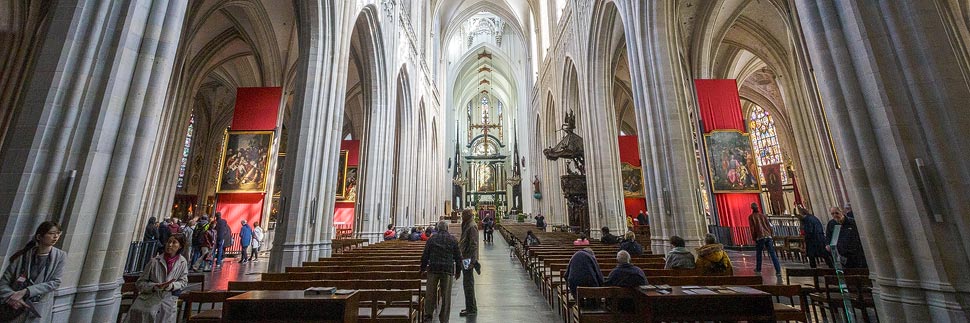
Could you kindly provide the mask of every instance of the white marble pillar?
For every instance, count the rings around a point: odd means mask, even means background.
[[[970,224],[966,212],[970,207],[966,194],[970,187],[970,164],[965,156],[970,149],[970,115],[965,108],[970,99],[965,38],[957,37],[935,1],[895,1],[879,2],[846,0],[796,2],[819,83],[825,109],[843,164],[842,169],[865,247],[880,319],[910,322],[967,322],[970,318],[970,277],[965,273],[970,264]]]
[[[9,130],[13,138],[2,152],[2,172],[7,179],[0,195],[0,215],[5,239],[0,246],[7,254],[24,244],[36,225],[47,219],[60,220],[65,233],[60,247],[68,252],[68,260],[56,298],[52,320],[57,321],[115,321],[118,309],[120,279],[147,179],[151,153],[155,146],[160,123],[159,119],[172,73],[172,66],[188,1],[133,0],[129,1],[62,1],[53,5],[51,23],[35,59],[37,64],[25,86],[26,92],[21,106],[15,107],[20,112]],[[78,171],[75,185],[67,197],[64,190],[66,174],[72,170]],[[68,201],[64,210],[60,209],[65,197]]]

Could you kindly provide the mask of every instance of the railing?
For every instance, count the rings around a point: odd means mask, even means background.
[[[161,243],[157,241],[151,241],[145,242],[139,241],[131,242],[129,249],[124,270],[124,274],[136,274],[141,272],[150,259],[154,256],[161,246]]]
[[[140,241],[133,241],[130,245],[124,269],[124,274],[136,274],[140,273],[151,258],[155,256],[162,246],[161,242],[157,241],[150,241],[146,242]],[[225,255],[227,256],[240,254],[242,248],[239,242],[239,233],[232,233],[230,243],[225,246]]]

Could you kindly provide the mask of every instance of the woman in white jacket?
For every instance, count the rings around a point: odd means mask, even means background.
[[[251,244],[252,251],[249,256],[249,262],[258,262],[258,253],[264,238],[264,233],[261,227],[259,222],[255,222],[253,229],[253,234]]]
[[[59,225],[51,221],[46,221],[39,225],[31,241],[22,249],[12,255],[9,260],[9,264],[0,279],[0,298],[9,308],[22,311],[19,316],[13,318],[6,322],[52,322],[53,291],[60,287],[61,275],[66,261],[67,253],[57,248],[53,247],[60,238],[61,232]],[[25,309],[32,307],[33,311]]]
[[[146,266],[136,283],[136,287],[139,294],[133,303],[128,313],[127,322],[176,322],[177,316],[176,297],[187,284],[187,276],[188,272],[187,261],[181,254],[186,244],[184,235],[176,234],[169,237],[164,246],[164,252],[153,258]]]

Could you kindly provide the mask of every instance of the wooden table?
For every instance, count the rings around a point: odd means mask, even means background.
[[[223,310],[223,322],[297,322],[301,321],[326,322],[357,322],[359,299],[359,293],[355,291],[346,295],[305,295],[303,290],[295,291],[251,291],[226,299]]]
[[[664,294],[656,290],[637,289],[642,297],[637,303],[641,304],[640,313],[644,313],[647,322],[677,321],[733,321],[774,322],[773,302],[770,294],[749,287],[741,286],[702,288],[694,288],[690,286],[672,286],[671,292]]]

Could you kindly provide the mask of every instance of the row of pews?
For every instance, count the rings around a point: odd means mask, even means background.
[[[634,322],[701,321],[756,321],[773,322],[777,320],[806,322],[805,307],[795,299],[804,300],[802,286],[792,285],[765,285],[761,276],[705,276],[695,270],[678,270],[664,269],[665,261],[663,255],[649,253],[633,257],[630,262],[644,270],[650,285],[669,285],[671,289],[662,291],[637,288],[599,287],[579,287],[575,295],[569,293],[565,278],[565,270],[572,255],[581,248],[589,247],[593,250],[605,278],[616,265],[616,255],[619,246],[601,244],[595,240],[588,246],[575,246],[571,243],[578,237],[572,233],[540,231],[531,225],[501,224],[499,231],[512,247],[511,253],[517,257],[551,306],[557,307],[564,322]],[[542,244],[528,247],[523,244],[527,231],[533,231]],[[625,301],[636,306],[624,308],[616,305]]]
[[[425,242],[398,241],[394,240],[363,246],[355,241],[345,242],[353,247],[338,248],[331,257],[305,262],[299,267],[287,267],[283,273],[263,273],[256,281],[229,281],[227,291],[194,291],[180,295],[184,322],[255,322],[278,321],[361,322],[417,322],[422,316],[425,282],[419,273],[420,259]],[[312,295],[306,296],[303,290],[321,287],[334,287],[339,293],[325,296]]]

